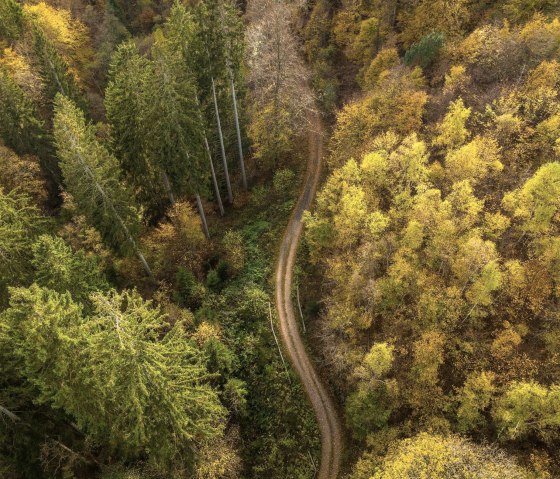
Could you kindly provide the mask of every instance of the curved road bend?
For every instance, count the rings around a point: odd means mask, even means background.
[[[311,402],[320,428],[322,449],[320,469],[317,479],[336,479],[339,472],[342,447],[342,430],[334,404],[313,366],[302,340],[292,301],[293,270],[302,229],[302,216],[304,211],[310,207],[317,188],[320,174],[323,145],[322,123],[318,112],[310,113],[311,125],[309,132],[309,160],[303,190],[287,227],[280,249],[275,278],[276,300],[281,336],[284,346]]]

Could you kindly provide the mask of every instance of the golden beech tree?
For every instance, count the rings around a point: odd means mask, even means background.
[[[399,442],[395,448],[391,450],[381,466],[373,474],[372,479],[411,479],[419,477],[434,479],[444,479],[453,477],[455,479],[499,479],[507,477],[514,479],[530,479],[530,472],[517,466],[514,460],[501,451],[488,446],[479,446],[459,437],[453,436],[440,436],[426,433],[422,433],[416,436]]]
[[[469,132],[466,127],[466,123],[471,114],[471,109],[465,107],[462,99],[458,99],[450,104],[448,111],[443,120],[438,126],[438,134],[434,140],[434,144],[448,148],[456,148],[465,143],[469,136]]]

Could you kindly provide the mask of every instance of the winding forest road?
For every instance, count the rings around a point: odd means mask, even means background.
[[[313,366],[301,337],[293,306],[292,297],[293,270],[302,229],[302,220],[303,212],[310,207],[318,185],[323,151],[323,130],[319,113],[313,112],[310,116],[311,124],[309,130],[309,160],[303,189],[288,225],[280,249],[275,277],[276,303],[282,341],[290,359],[301,380],[315,412],[321,433],[321,463],[317,479],[336,479],[339,472],[342,447],[342,430],[334,404]]]

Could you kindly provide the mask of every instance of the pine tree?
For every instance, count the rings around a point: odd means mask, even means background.
[[[123,252],[132,249],[139,259],[149,277],[153,278],[151,271],[136,242],[136,237],[140,228],[140,214],[130,199],[134,197],[121,181],[122,176],[117,161],[95,137],[94,127],[86,123],[83,113],[72,101],[58,94],[55,101],[54,134],[62,171],[67,189],[72,194],[78,209],[101,234],[105,243],[115,249]]]

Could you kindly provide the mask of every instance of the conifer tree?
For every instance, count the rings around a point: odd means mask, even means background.
[[[54,157],[52,146],[43,122],[40,118],[36,108],[31,99],[4,69],[0,66],[0,125],[0,137],[6,145],[19,154],[30,154],[39,156],[41,167],[54,184],[60,184],[61,177],[59,167]],[[51,191],[52,196],[57,194]]]
[[[95,137],[94,127],[86,123],[83,112],[69,99],[61,95],[57,95],[55,102],[54,134],[61,167],[66,187],[73,197],[79,210],[100,233],[106,244],[117,250],[124,252],[131,249],[137,255],[149,277],[153,278],[151,271],[136,242],[136,237],[140,228],[140,214],[131,201],[132,195],[120,180],[122,176],[117,161]]]
[[[243,83],[241,66],[244,52],[243,28],[237,7],[231,1],[219,2],[219,5],[222,30],[225,38],[225,46],[226,66],[229,79],[236,133],[242,183],[244,189],[247,190],[247,182],[243,149],[240,120],[238,108],[238,90],[235,85]]]
[[[112,57],[109,69],[109,80],[105,95],[105,106],[111,129],[114,151],[121,161],[123,168],[133,177],[141,177],[146,167],[144,163],[139,163],[142,158],[142,144],[138,141],[141,136],[141,126],[139,122],[139,115],[141,107],[142,82],[144,74],[148,67],[149,61],[139,54],[133,41],[127,41],[119,45]]]
[[[37,113],[32,101],[10,76],[5,70],[0,67],[0,104],[3,106],[0,109],[0,136],[7,146],[13,149],[19,154],[36,154],[40,148],[39,146],[45,135],[42,123],[38,117]]]
[[[167,41],[163,35],[158,35],[152,51],[153,60],[151,74],[147,77],[145,86],[146,102],[142,111],[142,122],[150,128],[145,134],[147,153],[149,160],[161,173],[164,186],[170,200],[174,204],[176,194],[185,195],[195,195],[205,234],[208,236],[207,224],[200,193],[205,188],[206,170],[204,159],[206,154],[203,144],[203,129],[198,112],[198,100],[194,80],[185,67],[182,54],[173,48],[173,44]]]
[[[30,266],[31,254],[31,245],[36,237],[41,231],[45,225],[45,221],[37,208],[32,205],[29,197],[20,193],[16,190],[6,194],[0,189],[0,304],[4,301],[5,287],[9,285],[16,285],[29,281],[32,270]]]
[[[21,6],[16,0],[0,0],[0,18],[2,19],[0,23],[0,38],[4,39],[11,43],[16,41],[21,35],[23,31],[24,18]]]
[[[214,191],[220,212],[223,216],[224,211],[208,138],[208,132],[207,119],[201,99],[204,93],[201,89],[200,74],[199,65],[196,63],[200,61],[199,55],[200,47],[198,44],[197,31],[193,16],[188,12],[184,6],[176,2],[172,8],[164,30],[165,38],[168,48],[180,56],[182,60],[180,67],[184,69],[183,75],[187,75],[190,80],[194,82],[195,88],[195,114],[198,121],[199,132],[195,139],[201,138],[203,143],[203,148],[208,158]]]
[[[112,149],[118,159],[127,178],[134,189],[141,203],[149,206],[152,211],[161,209],[162,197],[164,193],[160,175],[150,163],[146,153],[146,140],[145,131],[151,129],[152,125],[145,125],[142,120],[142,110],[152,99],[146,97],[144,85],[151,70],[150,62],[138,53],[137,49],[133,42],[125,42],[120,45],[112,57],[109,72],[109,81],[104,102],[111,131]]]
[[[170,327],[165,316],[137,293],[126,291],[122,294],[114,293],[109,295],[97,294],[92,298],[96,312],[85,328],[92,357],[92,374],[92,387],[100,392],[92,397],[91,406],[96,413],[87,420],[93,433],[104,436],[117,448],[123,448],[126,455],[134,455],[143,450],[148,449],[156,462],[167,463],[178,453],[186,453],[194,444],[221,434],[223,411],[216,394],[205,382],[208,375],[201,354],[189,344],[184,332],[184,326],[180,321]],[[116,388],[103,394],[107,384],[115,384]]]
[[[33,26],[33,37],[35,53],[38,61],[40,74],[45,85],[45,90],[46,96],[53,101],[57,93],[59,93],[71,99],[82,108],[85,104],[75,77],[69,69],[68,65],[62,56],[59,54],[54,46],[38,26]]]
[[[60,237],[45,235],[41,235],[32,246],[33,257],[31,261],[34,268],[34,281],[41,286],[51,289],[60,293],[70,292],[74,300],[83,303],[87,303],[92,292],[109,290],[109,285],[101,270],[97,256],[86,255],[82,250],[75,252]]]
[[[214,113],[214,119],[217,129],[225,176],[229,202],[233,203],[233,197],[226,153],[224,130],[222,126],[224,116],[219,112],[224,108],[220,103],[221,93],[226,92],[231,81],[231,76],[228,67],[228,45],[231,39],[227,37],[230,32],[226,31],[225,23],[229,23],[231,16],[226,16],[222,3],[215,0],[205,0],[200,2],[195,10],[195,15],[197,27],[197,36],[194,47],[198,57],[196,64],[199,89],[206,95],[202,98],[212,105]]]
[[[29,288],[11,289],[11,306],[0,319],[2,326],[0,340],[3,345],[8,337],[12,338],[13,355],[24,378],[37,389],[37,402],[55,405],[73,418],[79,428],[98,444],[125,459],[146,458],[162,472],[178,461],[192,463],[192,448],[222,434],[224,411],[216,394],[207,383],[208,375],[201,352],[188,343],[181,321],[171,326],[163,314],[133,291],[92,294],[93,314],[85,317],[82,307],[74,301],[69,293],[62,294],[34,285]]]
[[[200,127],[196,113],[196,90],[194,84],[183,67],[181,56],[172,50],[163,36],[159,36],[152,50],[153,59],[150,74],[146,79],[145,90],[145,102],[142,113],[142,120],[145,126],[151,126],[145,130],[147,154],[152,164],[161,171],[166,191],[172,203],[176,194],[194,193],[193,189],[202,183],[205,169],[200,158],[204,156],[200,135]]]
[[[108,118],[111,125],[115,150],[143,199],[149,199],[152,205],[158,204],[158,198],[164,192],[171,204],[175,203],[177,195],[199,195],[204,190],[207,175],[204,158],[208,155],[218,198],[219,193],[203,123],[194,78],[184,62],[184,47],[180,45],[193,35],[190,20],[184,8],[175,6],[166,29],[167,37],[160,31],[156,32],[156,41],[152,49],[152,61],[141,57],[132,43],[121,45],[114,56],[111,69],[111,79],[107,91],[106,103]],[[197,203],[205,233],[207,232],[205,215],[201,199],[197,197]]]

